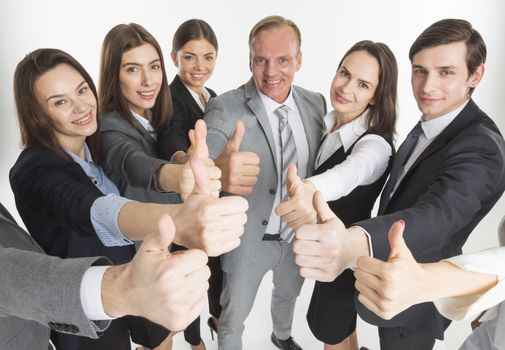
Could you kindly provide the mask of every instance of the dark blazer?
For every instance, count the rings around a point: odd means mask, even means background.
[[[376,258],[387,260],[390,250],[388,239],[388,231],[392,223],[401,218],[406,224],[404,237],[416,260],[422,263],[436,261],[461,254],[463,245],[471,232],[483,217],[487,214],[505,190],[505,141],[494,122],[471,100],[461,112],[423,152],[405,175],[392,197],[390,195],[392,186],[389,182],[395,183],[396,179],[390,179],[382,194],[378,216],[355,224],[368,231],[372,241],[373,253]],[[417,330],[438,339],[443,339],[443,332],[450,322],[440,315],[432,303],[425,303],[411,307],[388,322],[378,317],[358,303],[357,310],[361,317],[367,322],[384,327],[406,327]]]
[[[0,203],[0,279],[2,286],[0,293],[0,348],[4,350],[33,349],[48,349],[50,329],[63,332],[97,338],[109,325],[111,321],[89,321],[82,310],[80,296],[80,282],[85,271],[92,265],[99,265],[108,264],[108,260],[103,258],[92,258],[70,259],[64,260],[46,255],[30,236],[19,227],[5,208]]]
[[[91,222],[90,213],[91,206],[96,199],[104,195],[92,182],[78,164],[43,148],[34,147],[23,150],[10,172],[10,182],[14,195],[17,209],[29,232],[47,254],[64,258],[73,257],[106,256],[116,264],[126,263],[132,258],[135,252],[133,245],[120,247],[107,247],[103,245],[96,234]]]
[[[173,155],[176,151],[186,151],[190,147],[190,143],[188,135],[189,130],[194,128],[196,121],[203,118],[204,111],[199,106],[177,74],[170,85],[170,89],[173,107],[173,114],[169,125],[159,132],[157,145],[159,154],[163,159],[170,160]],[[212,90],[207,88],[212,98],[217,94]]]

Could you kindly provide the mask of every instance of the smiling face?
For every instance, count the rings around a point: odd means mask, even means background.
[[[380,68],[377,59],[364,50],[352,52],[344,59],[333,80],[330,91],[332,105],[341,125],[349,122],[361,115],[369,104],[374,104],[374,95],[379,82],[379,72]]]
[[[466,61],[467,50],[464,42],[457,42],[449,44],[436,46],[423,49],[414,55],[412,59],[412,73],[411,82],[414,95],[419,109],[423,113],[422,120],[429,120],[437,118],[446,114],[454,110],[463,104],[469,97],[470,89],[476,87],[482,77],[484,68],[482,64],[476,69],[475,73],[469,76]]]
[[[126,100],[130,109],[141,116],[145,116],[145,111],[152,108],[154,106],[162,84],[163,76],[160,58],[155,48],[150,44],[145,44],[124,52],[122,56],[119,76],[121,92]]]
[[[251,56],[250,67],[252,74],[257,89],[270,98],[279,103],[283,103],[289,94],[294,78],[295,73],[299,70],[302,60],[296,35],[292,27],[286,26],[282,26],[266,30],[262,30],[257,33],[251,43]]]
[[[205,83],[211,76],[214,70],[217,53],[213,45],[207,39],[199,39],[197,40],[191,40],[184,45],[177,53],[171,55],[174,63],[178,68],[178,74],[186,86],[198,94],[200,94]]]
[[[37,101],[41,107],[54,123],[56,130],[54,131],[59,143],[76,154],[80,154],[86,138],[96,132],[97,128],[96,112],[97,108],[97,102],[95,97],[88,84],[76,69],[66,64],[60,64],[43,74],[35,81],[34,88],[35,94]]]

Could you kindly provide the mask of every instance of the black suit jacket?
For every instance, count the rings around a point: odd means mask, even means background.
[[[388,239],[388,230],[396,220],[403,219],[406,224],[404,235],[407,244],[418,262],[434,262],[450,257],[461,254],[463,245],[471,232],[478,223],[489,211],[500,197],[505,189],[505,143],[501,134],[494,123],[471,99],[461,112],[423,152],[405,175],[390,199],[390,186],[386,185],[381,197],[381,203],[378,216],[355,224],[369,232],[372,242],[374,257],[387,261],[390,250]],[[440,315],[432,303],[426,303],[414,306],[401,313],[389,321],[381,319],[364,307],[358,302],[357,309],[361,317],[367,322],[384,327],[403,326],[420,331],[439,339],[443,339],[443,332],[450,322]]]
[[[128,262],[133,256],[135,251],[133,245],[120,247],[107,247],[103,245],[96,234],[91,222],[90,213],[91,206],[96,199],[104,195],[92,182],[78,164],[43,148],[32,147],[23,150],[10,172],[10,182],[14,195],[17,209],[31,235],[47,254],[64,258],[75,257],[106,256],[116,264]]]
[[[168,126],[158,133],[158,153],[163,159],[170,160],[173,155],[176,151],[186,151],[190,147],[190,143],[188,135],[189,130],[193,128],[197,120],[203,118],[204,112],[196,102],[191,94],[183,83],[177,74],[170,85],[173,108],[173,114]],[[207,88],[212,98],[217,94],[212,90]]]

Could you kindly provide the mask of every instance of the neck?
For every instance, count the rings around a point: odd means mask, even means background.
[[[334,126],[332,130],[333,131],[337,130],[346,124],[352,121],[360,116],[362,114],[351,114],[353,115],[337,113],[339,112],[335,111],[334,111],[336,117],[335,119],[336,121]]]
[[[60,141],[60,145],[61,144],[67,149],[76,155],[80,158],[86,161],[84,148],[85,142],[85,138],[81,138],[83,139],[75,140],[75,142],[69,142],[68,140],[63,142]]]

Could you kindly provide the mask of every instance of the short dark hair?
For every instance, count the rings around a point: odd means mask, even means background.
[[[187,42],[194,40],[204,39],[208,41],[214,48],[217,53],[218,49],[218,42],[215,34],[212,28],[208,23],[203,20],[199,19],[190,19],[181,24],[176,31],[173,37],[172,44],[172,51],[175,55]]]
[[[58,140],[55,132],[56,126],[53,120],[44,110],[36,97],[34,86],[36,82],[42,75],[60,65],[65,64],[75,69],[83,78],[89,86],[97,100],[97,93],[96,88],[90,76],[80,63],[67,53],[57,49],[43,48],[34,51],[26,55],[17,65],[14,75],[14,91],[15,101],[21,136],[22,145],[27,148],[32,147],[39,147],[47,149],[69,160],[72,160],[64,151]],[[94,162],[98,163],[100,159],[100,132],[97,130],[94,134],[86,138],[86,142],[92,154]],[[97,107],[97,124],[99,128],[98,111]]]
[[[145,44],[151,44],[159,54],[163,80],[154,106],[152,109],[152,117],[151,124],[155,133],[168,124],[172,114],[172,104],[161,47],[156,40],[145,28],[138,24],[134,23],[128,24],[120,24],[112,28],[105,37],[102,45],[100,75],[99,85],[100,109],[102,113],[106,113],[116,111],[129,123],[140,132],[143,128],[133,116],[123,95],[121,90],[119,77],[122,57],[126,51],[136,48]]]
[[[297,25],[291,20],[285,18],[281,16],[269,16],[262,19],[254,25],[250,32],[249,37],[249,47],[251,48],[252,41],[259,32],[285,26],[291,27],[294,31],[296,36],[298,45],[299,51],[301,47],[301,33]]]
[[[483,39],[479,32],[473,28],[470,22],[460,19],[444,19],[434,23],[424,30],[411,46],[409,53],[409,58],[411,62],[414,56],[423,49],[441,45],[449,44],[463,41],[467,48],[466,63],[469,76],[473,74],[480,65],[486,62],[487,49]],[[470,94],[475,90],[471,87]]]
[[[375,42],[368,40],[364,40],[356,43],[345,53],[338,66],[340,68],[345,58],[354,52],[361,51],[365,51],[376,59],[379,65],[379,75],[378,84],[374,96],[375,103],[368,106],[368,110],[367,125],[369,129],[386,136],[393,138],[395,131],[397,116],[397,88],[398,72],[397,63],[394,55],[386,44],[379,42]]]

